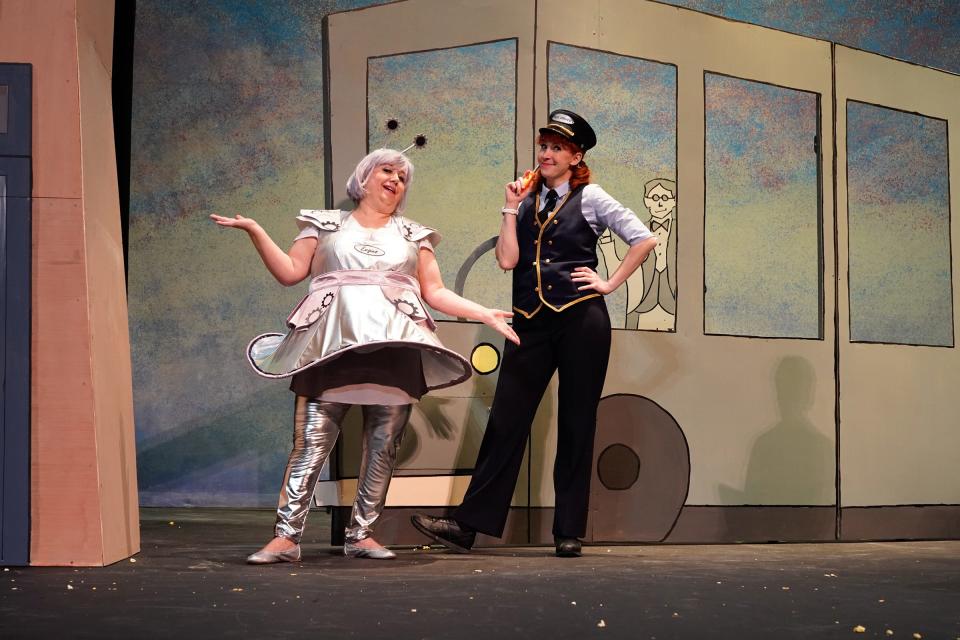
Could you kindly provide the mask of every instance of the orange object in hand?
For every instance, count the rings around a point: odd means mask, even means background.
[[[521,183],[521,192],[526,191],[538,175],[539,167],[532,170],[526,170],[520,179]]]

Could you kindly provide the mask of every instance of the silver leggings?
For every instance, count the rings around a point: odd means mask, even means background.
[[[344,416],[351,405],[297,396],[295,411],[293,447],[288,462],[278,505],[275,535],[285,537],[299,543],[314,490],[321,470],[336,442]],[[411,405],[362,405],[363,421],[362,457],[359,474],[357,495],[353,505],[350,521],[345,531],[347,542],[357,542],[370,536],[372,526],[382,512],[396,460],[398,447],[411,410]]]

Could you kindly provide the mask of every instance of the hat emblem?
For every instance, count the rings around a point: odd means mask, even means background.
[[[554,114],[552,120],[558,122],[569,125],[573,125],[574,121],[572,117],[564,113],[558,113]]]

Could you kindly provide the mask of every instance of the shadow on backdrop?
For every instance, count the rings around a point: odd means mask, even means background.
[[[718,490],[722,505],[775,505],[806,506],[829,505],[834,502],[834,489],[835,449],[833,440],[816,429],[806,415],[814,403],[815,375],[813,367],[804,357],[790,356],[780,360],[774,373],[774,383],[779,415],[779,420],[757,438],[752,447],[746,471],[743,490],[720,483]],[[744,529],[734,509],[727,509],[727,533],[735,536]]]

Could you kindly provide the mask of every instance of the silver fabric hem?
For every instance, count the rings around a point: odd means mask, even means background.
[[[427,380],[427,391],[445,388],[459,384],[469,379],[472,374],[472,367],[467,359],[455,351],[442,346],[425,345],[421,342],[406,340],[392,340],[372,341],[360,344],[350,345],[320,359],[313,360],[302,366],[283,373],[272,373],[259,367],[257,350],[265,343],[282,340],[287,334],[272,332],[258,335],[248,344],[246,354],[247,360],[256,374],[266,378],[275,379],[288,378],[317,365],[329,363],[345,353],[374,346],[383,348],[398,347],[411,347],[420,349],[426,352],[447,358],[456,364],[450,368],[446,379],[441,382]]]

